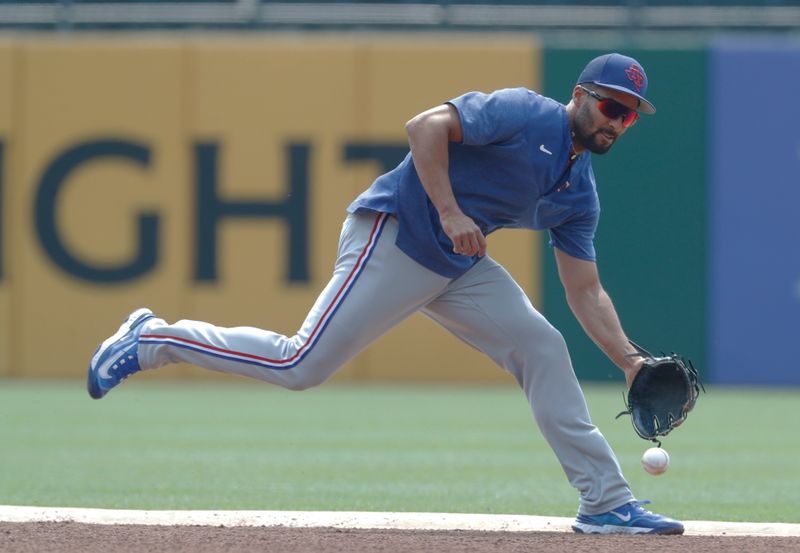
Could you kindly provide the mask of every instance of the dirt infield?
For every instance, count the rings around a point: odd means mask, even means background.
[[[285,511],[152,511],[10,506],[0,506],[0,553],[53,552],[163,552],[222,553],[252,551],[275,552],[410,552],[487,552],[496,553],[541,551],[558,552],[616,553],[628,550],[643,552],[702,551],[706,553],[720,552],[800,551],[800,524],[685,521],[686,536],[597,536],[575,535],[571,530],[572,517],[440,513]]]
[[[554,552],[617,553],[625,550],[640,553],[701,551],[705,553],[778,551],[783,552],[800,552],[800,537],[652,536],[590,536],[559,532],[512,532],[413,530],[363,530],[332,528],[168,526],[138,525],[104,525],[69,522],[28,522],[24,523],[0,523],[0,551],[7,553],[73,552],[94,553],[113,551],[117,553],[140,552],[232,553],[257,551],[294,553],[307,552],[345,553],[378,552],[456,552],[527,553],[539,551]]]

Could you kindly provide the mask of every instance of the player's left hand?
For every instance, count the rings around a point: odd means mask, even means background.
[[[616,417],[626,414],[631,415],[634,429],[640,437],[659,443],[656,437],[665,435],[684,422],[688,414],[694,407],[700,391],[704,390],[697,371],[689,360],[685,359],[674,353],[667,356],[655,357],[633,342],[629,342],[637,351],[635,355],[643,360],[635,374],[631,371],[626,371],[626,376],[633,374],[625,401],[626,409]]]
[[[637,375],[641,369],[644,363],[645,359],[641,357],[637,357],[632,363],[630,367],[624,369],[625,378],[626,380],[627,388],[630,389],[633,382]]]

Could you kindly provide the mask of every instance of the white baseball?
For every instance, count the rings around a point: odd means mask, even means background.
[[[668,469],[670,460],[669,456],[666,450],[658,447],[654,447],[646,450],[643,455],[641,461],[645,471],[653,475],[658,475],[663,473]]]

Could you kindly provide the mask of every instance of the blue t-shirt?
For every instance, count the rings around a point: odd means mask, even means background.
[[[449,175],[455,196],[461,210],[474,220],[485,236],[500,228],[522,228],[549,231],[552,245],[574,257],[594,262],[595,252],[593,242],[600,211],[590,153],[584,152],[569,165],[572,142],[565,105],[524,88],[498,90],[490,94],[470,92],[448,102],[458,110],[463,133],[463,142],[449,144]],[[354,200],[348,208],[351,213],[364,209],[394,214],[400,222],[396,245],[413,259],[436,273],[451,278],[459,277],[479,260],[478,256],[469,257],[453,253],[451,242],[442,229],[437,212],[422,186],[409,153],[397,168],[377,178],[370,187]]]

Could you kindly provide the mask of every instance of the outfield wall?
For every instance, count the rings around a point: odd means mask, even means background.
[[[659,110],[635,126],[607,158],[595,157],[594,164],[603,212],[596,242],[601,276],[631,337],[652,350],[679,351],[693,360],[708,381],[727,384],[800,385],[798,330],[800,326],[800,225],[797,214],[800,197],[800,145],[795,127],[800,117],[798,104],[775,91],[800,91],[800,48],[796,42],[781,40],[752,40],[740,37],[717,42],[704,49],[664,50],[625,50],[643,63],[651,79],[649,95]],[[579,376],[600,380],[620,379],[620,374],[583,333],[565,303],[551,254],[543,257],[543,305],[550,320],[567,335]],[[574,68],[603,51],[544,48],[544,93],[565,99],[574,83]]]
[[[416,113],[466,91],[525,85],[567,103],[577,73],[599,50],[541,47],[532,36],[427,35],[379,37],[330,34],[276,38],[107,36],[60,38],[16,38],[0,42],[0,376],[81,376],[92,350],[132,308],[145,304],[167,319],[198,318],[227,326],[252,325],[293,334],[329,276],[345,206],[379,174],[392,166],[408,151],[402,125]],[[643,118],[607,156],[593,160],[603,209],[597,241],[600,274],[631,337],[653,350],[677,350],[692,359],[715,382],[800,384],[792,338],[800,324],[800,271],[794,212],[800,146],[790,125],[794,112],[773,108],[771,75],[788,74],[788,89],[797,88],[797,47],[719,43],[707,49],[631,49],[648,70],[657,115]],[[508,379],[506,374],[421,316],[412,317],[366,351],[340,373],[340,377],[358,379],[477,381]],[[490,237],[490,252],[507,267],[569,342],[577,374],[587,380],[621,380],[621,373],[591,344],[567,307],[545,234],[506,230]],[[768,108],[765,117],[742,117],[742,97]],[[163,372],[164,377],[211,375],[182,365]]]
[[[293,334],[330,275],[345,208],[352,198],[407,152],[403,124],[415,114],[468,90],[522,85],[540,89],[540,49],[530,38],[377,40],[344,38],[296,39],[164,39],[98,38],[7,41],[0,49],[0,144],[3,148],[0,277],[0,374],[15,376],[82,376],[93,349],[132,308],[145,304],[167,319],[198,318],[227,326],[253,325]],[[353,362],[342,374],[358,378],[487,380],[500,378],[502,371],[421,316],[415,316]],[[511,269],[535,301],[539,300],[539,245],[534,233],[512,232],[491,239],[491,252]],[[162,372],[168,376],[198,374],[197,369],[182,367]]]

